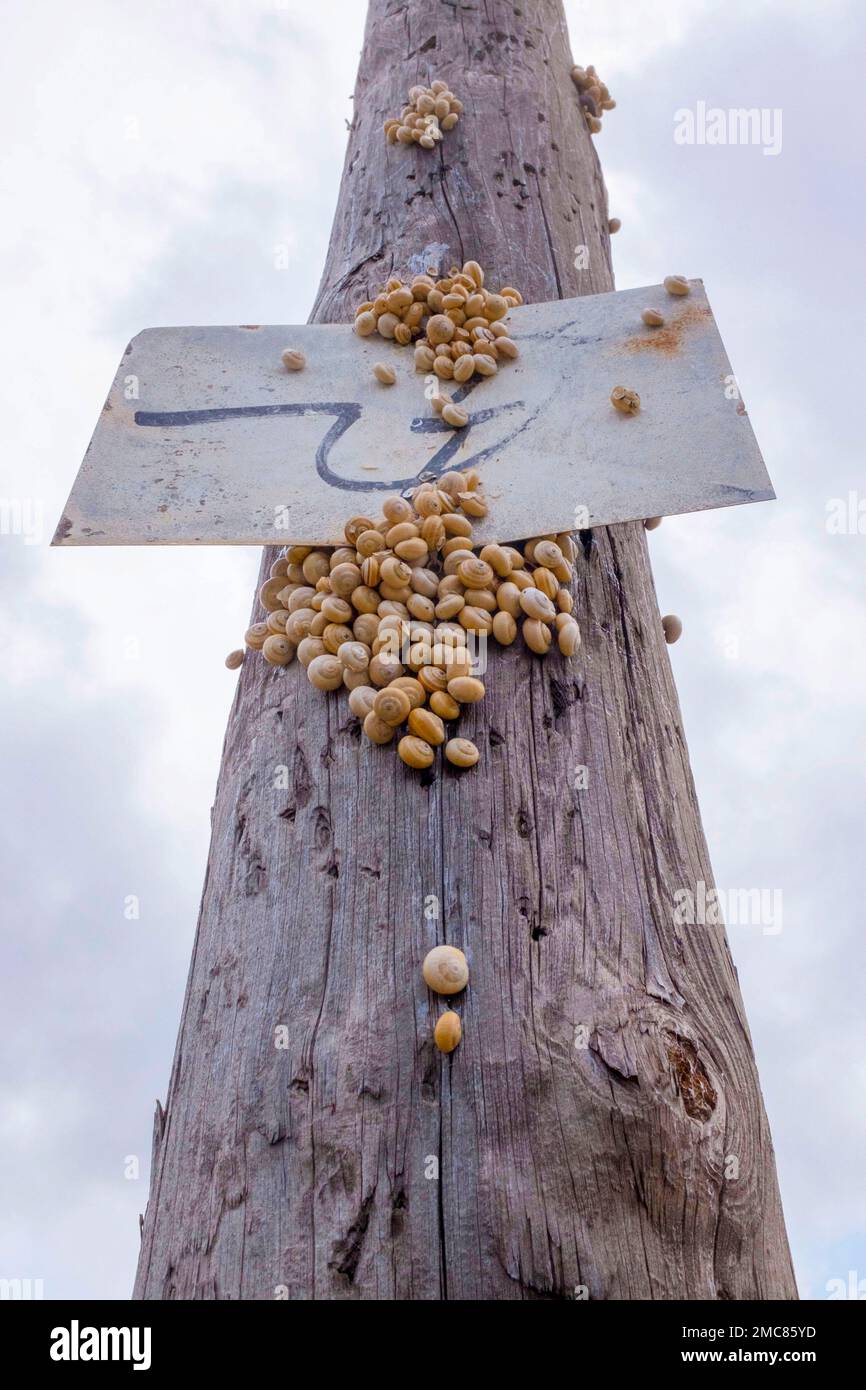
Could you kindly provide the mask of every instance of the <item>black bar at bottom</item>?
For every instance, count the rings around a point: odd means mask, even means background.
[[[437,1363],[446,1379],[456,1373],[463,1360],[488,1371],[515,1352],[517,1303],[490,1304],[479,1321],[476,1304],[420,1305],[413,1315],[401,1303],[398,1322],[386,1303],[383,1325],[371,1305],[355,1313],[333,1304],[285,1302],[154,1302],[0,1301],[0,1327],[4,1348],[24,1370],[48,1371],[51,1376],[99,1375],[100,1369],[141,1375],[209,1371],[224,1377],[236,1368],[248,1376],[272,1370],[293,1380],[331,1377],[343,1361],[362,1379],[372,1376],[429,1377]],[[855,1365],[864,1323],[862,1305],[855,1302],[637,1303],[568,1301],[551,1324],[550,1313],[521,1326],[526,1334],[544,1333],[545,1342],[524,1342],[524,1354],[536,1362],[536,1375],[549,1380],[551,1351],[569,1358],[560,1371],[575,1382],[634,1369],[652,1373],[681,1368],[699,1373],[706,1366],[781,1368],[793,1365],[820,1370],[822,1377]],[[417,1317],[417,1361],[412,1354],[413,1318]],[[508,1319],[494,1339],[497,1310]],[[552,1347],[547,1339],[554,1331],[565,1339]]]

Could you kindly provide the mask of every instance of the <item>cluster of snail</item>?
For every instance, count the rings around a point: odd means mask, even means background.
[[[410,768],[430,768],[439,746],[452,766],[467,768],[478,762],[479,750],[467,739],[450,736],[446,726],[459,718],[462,708],[482,700],[486,689],[478,673],[484,671],[487,639],[509,646],[520,634],[531,651],[544,656],[555,643],[562,655],[573,656],[581,642],[570,589],[574,551],[570,534],[541,536],[518,546],[487,544],[477,554],[472,545],[472,523],[488,511],[477,471],[454,471],[417,487],[410,498],[388,497],[380,519],[355,516],[344,527],[346,545],[332,550],[295,544],[276,560],[258,597],[268,616],[248,629],[244,641],[271,665],[286,666],[297,656],[313,685],[324,691],[348,688],[350,706],[371,742],[385,745],[399,736],[397,753]],[[245,654],[239,650],[226,659],[231,669],[240,665]]]
[[[461,267],[452,267],[447,276],[435,280],[432,274],[418,274],[409,283],[393,276],[374,299],[365,301],[355,310],[354,331],[363,338],[375,333],[402,346],[414,343],[415,370],[464,385],[475,376],[495,376],[500,362],[518,357],[518,349],[504,321],[511,308],[524,302],[518,289],[507,285],[496,294],[484,287],[484,271],[477,261],[468,261]]]
[[[464,109],[463,104],[450,90],[444,81],[436,80],[427,87],[419,85],[411,87],[408,94],[408,104],[403,108],[400,118],[390,118],[384,122],[384,134],[390,144],[417,144],[426,149],[433,149],[446,133],[455,128]]]
[[[580,103],[589,131],[594,135],[602,130],[602,112],[613,109],[617,104],[611,96],[607,86],[598,76],[594,66],[590,64],[586,68],[576,65],[571,69],[571,77],[578,90]]]

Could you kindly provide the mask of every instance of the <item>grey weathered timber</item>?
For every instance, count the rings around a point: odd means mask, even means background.
[[[585,642],[578,663],[509,648],[492,656],[487,699],[462,721],[483,752],[472,774],[440,773],[429,783],[360,738],[344,699],[315,692],[296,665],[283,673],[245,662],[228,728],[213,817],[213,839],[185,1006],[164,1117],[160,1114],[136,1290],[140,1298],[570,1299],[582,1285],[592,1299],[795,1298],[771,1144],[737,979],[722,928],[674,926],[673,893],[712,877],[641,524],[627,524],[582,535],[574,590]],[[611,288],[606,197],[596,153],[580,118],[561,0],[432,4],[427,0],[371,0],[342,187],[315,320],[340,321],[392,271],[475,258],[533,301]],[[387,146],[380,127],[414,81],[443,76],[466,103],[465,117],[436,153]],[[448,1059],[435,1053],[430,1036],[439,1005],[424,988],[419,969],[425,950],[443,939],[463,947],[472,963],[461,1047]],[[573,268],[575,245],[589,246],[589,270]],[[429,895],[442,902],[438,921],[423,911]],[[287,1024],[288,1049],[273,1046],[278,1025]],[[726,1157],[737,1158],[739,1177],[725,1179]],[[531,479],[527,480],[527,532],[532,533]]]

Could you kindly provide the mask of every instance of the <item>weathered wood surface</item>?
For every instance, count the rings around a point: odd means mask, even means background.
[[[343,697],[323,699],[296,666],[284,674],[247,662],[230,719],[213,818],[212,849],[165,1118],[160,1118],[135,1296],[146,1298],[289,1298],[514,1299],[570,1298],[583,1285],[592,1299],[796,1297],[768,1132],[740,992],[723,930],[673,926],[675,890],[711,877],[676,695],[660,625],[643,528],[631,523],[582,537],[575,597],[585,642],[579,663],[497,650],[485,700],[462,723],[484,752],[472,775],[441,774],[427,786],[386,751],[361,743]],[[392,270],[476,258],[535,300],[610,288],[606,196],[594,148],[580,121],[561,0],[461,4],[372,0],[341,194],[315,319],[337,322]],[[467,104],[459,128],[435,154],[386,146],[380,126],[413,82],[443,76]],[[420,979],[422,955],[442,939],[463,947],[472,963],[461,1048],[445,1060],[430,1039],[437,1006]],[[572,268],[577,243],[590,247],[590,270]],[[289,1025],[289,1050],[274,1048],[277,1025]],[[440,920],[424,917],[427,896],[441,900]],[[289,768],[288,790],[274,787],[279,764]],[[738,1179],[725,1180],[726,1156],[739,1161]]]

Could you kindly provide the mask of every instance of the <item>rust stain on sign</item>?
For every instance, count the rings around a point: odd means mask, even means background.
[[[679,354],[688,346],[689,330],[712,320],[712,313],[708,304],[689,300],[675,310],[675,317],[667,318],[662,326],[654,328],[646,326],[641,334],[629,338],[624,345],[625,351],[634,353],[648,351],[666,354]],[[653,305],[661,308],[661,312],[669,311],[669,306]]]

